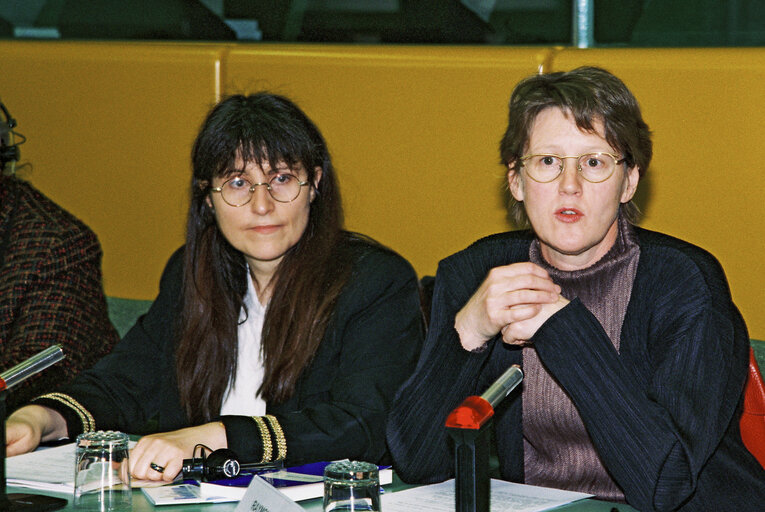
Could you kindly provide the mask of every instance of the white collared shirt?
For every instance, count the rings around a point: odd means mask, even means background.
[[[238,330],[238,344],[237,369],[235,377],[226,390],[221,408],[221,415],[261,416],[266,414],[266,402],[257,393],[264,377],[264,370],[261,352],[261,339],[266,307],[259,302],[251,274],[247,269],[248,289],[244,299],[244,304],[247,309],[248,314],[245,318],[245,307],[241,309]]]

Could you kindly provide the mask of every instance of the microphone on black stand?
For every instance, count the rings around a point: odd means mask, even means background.
[[[455,512],[490,512],[490,482],[488,474],[489,448],[489,422],[494,414],[494,408],[523,380],[523,373],[518,365],[512,365],[480,396],[469,396],[448,415],[446,422],[446,427],[455,444]]]
[[[2,424],[0,439],[2,443],[2,457],[0,461],[0,511],[48,511],[57,510],[67,505],[67,500],[49,496],[29,494],[6,494],[6,476],[5,472],[6,442],[5,422],[6,418],[6,395],[8,391],[28,378],[44,370],[50,366],[64,359],[63,348],[59,345],[53,345],[10,369],[0,374],[0,420]]]

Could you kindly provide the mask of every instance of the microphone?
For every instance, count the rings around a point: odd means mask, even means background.
[[[62,360],[64,356],[61,345],[56,344],[46,349],[0,374],[0,391],[9,390],[22,382],[28,378],[44,370],[50,366]]]
[[[455,511],[460,512],[490,512],[490,482],[488,472],[488,462],[490,454],[489,439],[489,429],[490,421],[494,414],[494,408],[516,388],[523,379],[523,373],[518,365],[512,365],[480,396],[469,396],[456,408],[450,413],[446,420],[447,431],[454,442],[455,488]]]
[[[523,373],[518,365],[512,365],[480,396],[469,396],[456,408],[451,412],[446,421],[446,426],[450,428],[467,429],[480,429],[494,414],[494,408],[523,380]]]
[[[62,498],[43,495],[17,493],[7,494],[5,466],[6,448],[6,433],[5,429],[6,411],[6,396],[8,391],[28,378],[44,370],[50,366],[62,360],[64,356],[61,345],[53,345],[6,371],[0,374],[0,422],[3,422],[0,426],[0,510],[11,512],[33,510],[46,510],[51,511],[63,508],[67,505],[68,501]]]
[[[523,380],[523,373],[518,365],[511,365],[480,397],[487,401],[494,408]]]

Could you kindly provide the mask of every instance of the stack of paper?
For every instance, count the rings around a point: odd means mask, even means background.
[[[149,501],[155,505],[172,505],[187,504],[218,503],[236,501],[235,499],[221,496],[201,496],[199,485],[191,484],[178,484],[159,487],[143,487],[141,490]]]
[[[6,485],[11,486],[60,493],[73,493],[74,489],[75,459],[75,442],[51,448],[42,448],[29,453],[6,458]],[[132,486],[140,487],[142,483],[135,481]],[[128,445],[132,449],[136,444],[132,440]]]
[[[20,487],[60,493],[74,493],[75,456],[74,443],[58,446],[58,447],[42,449],[30,453],[6,458],[6,482],[8,486]]]
[[[588,494],[527,485],[491,479],[490,504],[491,512],[537,512],[554,508],[593,496]],[[422,512],[449,512],[455,510],[455,484],[453,479],[441,483],[423,486],[392,493],[385,493],[382,498],[382,508],[387,512],[408,512],[415,510]]]

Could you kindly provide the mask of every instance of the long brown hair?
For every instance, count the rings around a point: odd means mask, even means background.
[[[308,182],[314,183],[316,168],[322,172],[310,210],[307,227],[297,244],[290,248],[280,263],[273,278],[273,292],[266,312],[261,343],[266,376],[258,393],[268,402],[282,402],[293,394],[298,378],[315,354],[331,316],[338,296],[350,274],[350,255],[343,249],[342,211],[336,177],[325,140],[313,122],[290,100],[281,96],[263,92],[247,96],[237,95],[228,97],[213,108],[204,122],[192,150],[193,173],[184,262],[182,304],[176,349],[176,373],[181,403],[192,423],[208,421],[219,413],[225,391],[236,374],[237,362],[237,326],[247,288],[247,270],[244,256],[230,245],[218,228],[207,199],[213,177],[224,175],[239,155],[246,163],[267,164],[274,169],[282,161],[292,168],[302,165],[308,174]]]

